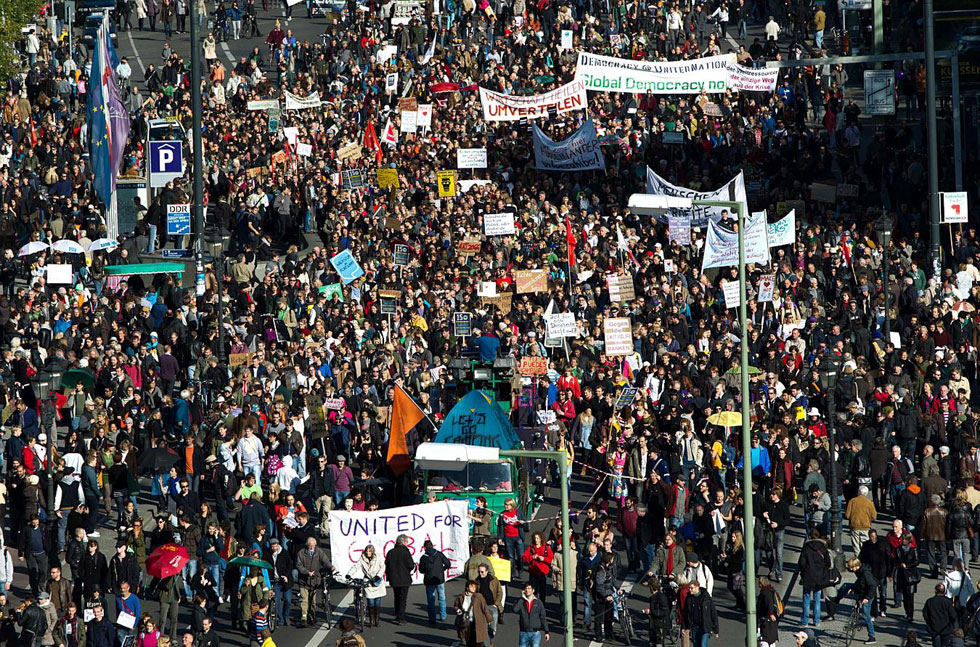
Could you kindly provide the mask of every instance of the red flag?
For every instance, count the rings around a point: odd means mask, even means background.
[[[380,144],[372,121],[368,121],[364,134],[362,145],[370,150],[376,151],[376,160],[379,165],[382,161],[382,152]]]
[[[573,234],[568,216],[566,214],[566,230],[567,252],[567,259],[570,269],[575,263],[575,256],[576,242]]]
[[[34,124],[33,115],[31,114],[29,118],[30,122],[30,136],[31,146],[33,147],[37,146],[38,140],[38,136]]]
[[[851,248],[848,234],[845,232],[842,239],[841,246],[845,262],[850,267],[852,263],[851,252]]]

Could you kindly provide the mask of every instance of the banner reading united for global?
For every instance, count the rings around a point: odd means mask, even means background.
[[[736,57],[732,54],[674,62],[638,61],[579,52],[575,79],[584,81],[587,90],[621,92],[640,94],[680,94],[723,93],[727,90],[729,82],[729,65],[735,63]]]

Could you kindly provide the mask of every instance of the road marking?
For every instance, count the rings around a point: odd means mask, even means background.
[[[739,45],[730,35],[726,35],[726,38],[728,42],[732,45],[736,53],[737,52],[739,51]]]
[[[130,45],[140,69],[141,76],[145,70],[138,50],[135,45],[132,35],[132,29],[128,29],[126,32]]]
[[[348,589],[339,604],[332,608],[331,629],[321,625],[307,643],[304,647],[319,647],[331,630],[338,625],[339,618],[342,618],[353,603],[354,594],[352,589]]]
[[[229,61],[234,63],[236,59],[232,53],[226,41],[222,41],[220,44],[222,49],[225,53]]]

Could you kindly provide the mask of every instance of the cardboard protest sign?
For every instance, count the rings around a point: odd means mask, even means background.
[[[521,375],[528,376],[546,375],[548,371],[548,357],[522,357],[520,365],[520,371]]]
[[[539,293],[548,291],[548,270],[544,269],[537,269],[533,270],[519,270],[514,272],[514,276],[516,283],[516,293]]]
[[[619,356],[630,355],[634,352],[632,332],[630,319],[625,317],[618,317],[604,319],[604,328],[605,352],[607,356]]]

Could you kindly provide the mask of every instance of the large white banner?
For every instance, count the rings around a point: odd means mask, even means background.
[[[731,54],[673,62],[639,61],[579,52],[575,79],[584,81],[587,90],[641,94],[684,94],[723,93],[727,90],[729,81],[729,65],[735,63],[737,57]]]
[[[729,82],[732,89],[743,91],[773,92],[776,88],[780,68],[748,68],[733,62],[729,68]]]
[[[500,213],[492,213],[484,214],[483,218],[484,224],[484,234],[487,236],[512,235],[516,234],[515,219],[514,213],[510,212],[504,212]]]
[[[795,208],[784,217],[778,221],[767,226],[768,243],[769,247],[775,247],[785,245],[792,245],[795,241]]]
[[[671,184],[648,167],[647,171],[646,194],[688,198],[694,200],[707,200],[736,201],[747,203],[747,198],[743,176],[741,172],[731,180],[716,191],[700,192]],[[709,219],[717,219],[722,217],[723,208],[715,207],[702,207],[696,206],[690,209],[670,209],[657,218],[662,222],[668,222],[670,217],[690,217],[692,227],[704,227]]]
[[[485,121],[512,121],[524,118],[531,119],[549,116],[549,111],[553,110],[558,114],[587,108],[587,94],[584,81],[575,80],[545,94],[532,96],[506,95],[479,87],[480,97]]]
[[[597,139],[594,123],[590,118],[573,135],[562,141],[556,142],[546,135],[534,124],[533,129],[533,139],[535,158],[535,166],[538,170],[561,171],[605,170],[605,162],[601,147]]]
[[[451,564],[446,578],[452,578],[463,574],[463,567],[469,556],[469,523],[467,516],[468,502],[455,500],[444,500],[439,502],[375,511],[352,511],[334,510],[329,513],[330,542],[332,565],[345,576],[360,557],[365,547],[370,543],[382,558],[387,556],[399,535],[404,534],[409,538],[408,547],[417,565],[412,579],[414,584],[422,584],[422,577],[417,568],[425,540],[431,540],[435,548],[443,552]]]
[[[287,91],[284,91],[285,104],[284,107],[285,110],[296,110],[320,107],[322,105],[319,93],[315,91],[306,97],[302,97],[293,94]]]
[[[709,221],[708,230],[702,266],[702,271],[711,268],[733,266],[737,266],[739,261],[738,238],[737,232],[727,230],[714,221]],[[745,263],[769,264],[770,259],[765,212],[760,212],[749,215],[745,227]]]

